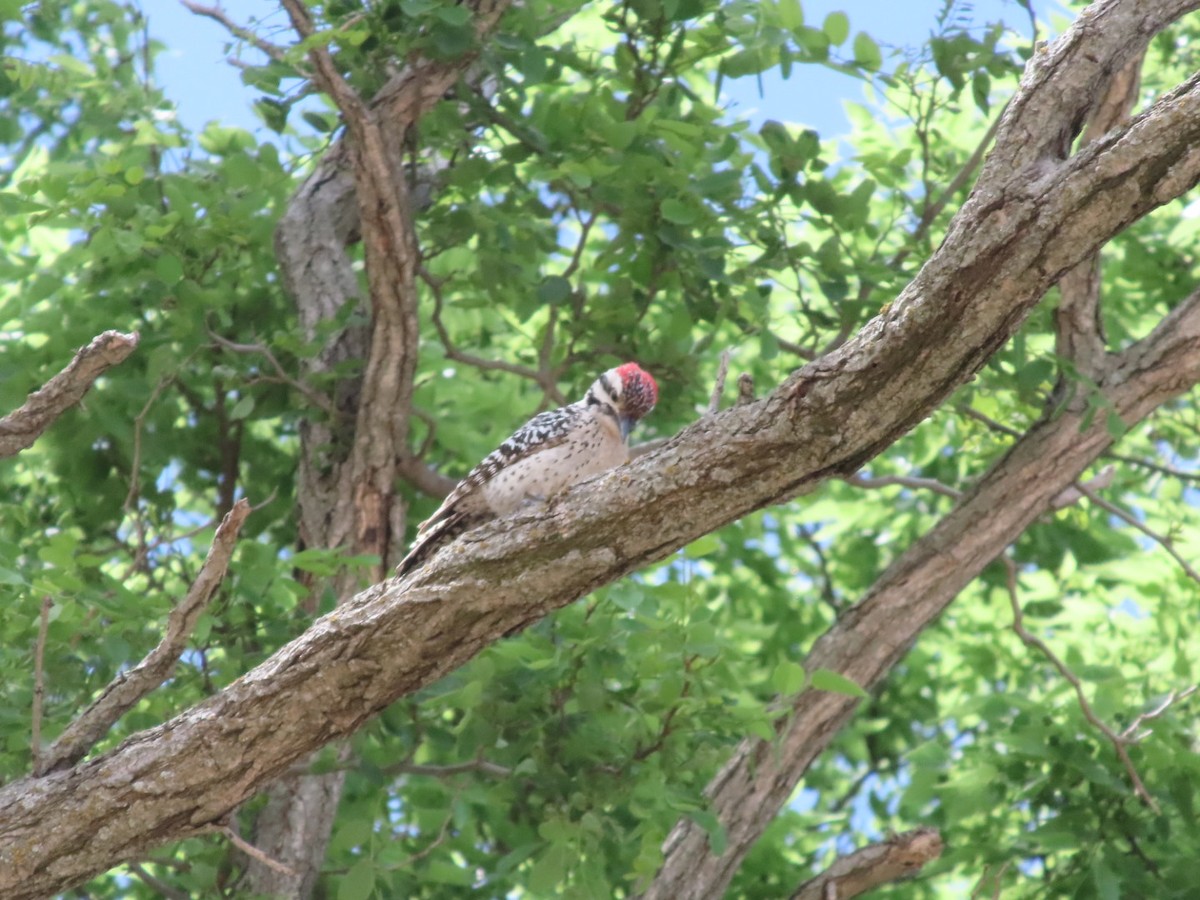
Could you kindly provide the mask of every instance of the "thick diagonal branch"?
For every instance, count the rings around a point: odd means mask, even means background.
[[[52,893],[158,843],[202,832],[318,746],[349,734],[395,699],[424,687],[515,630],[755,509],[794,497],[827,479],[851,474],[906,432],[968,380],[1012,334],[1059,275],[1134,221],[1189,189],[1200,177],[1200,84],[1191,79],[1129,125],[1064,161],[1012,153],[1012,142],[1054,128],[1082,94],[1051,78],[1033,77],[1021,90],[1052,93],[1044,103],[1016,102],[996,142],[1010,153],[1009,167],[991,166],[920,275],[889,308],[837,351],[796,373],[768,397],[709,415],[659,448],[540,507],[470,531],[405,581],[387,580],[355,597],[219,694],[73,769],[0,787],[0,894],[15,900]],[[1200,377],[1200,322],[1191,301],[1148,341],[1130,350],[1101,386],[1117,410],[1132,423]],[[1010,454],[1009,464],[1043,474],[1049,459],[1054,477],[1022,494],[998,494],[986,478],[964,501],[1034,516],[1078,474],[1078,457],[1112,441],[1066,415],[1070,433],[1044,423],[1022,454],[1038,449],[1041,460]],[[920,618],[919,601],[903,592],[906,569],[893,569],[879,589],[907,598],[876,616],[876,593],[844,616],[845,629],[815,649],[816,658],[870,684],[873,675],[838,665],[876,643],[898,659],[896,622]],[[1101,30],[1075,49],[1087,58],[1079,76],[1095,94],[1096,60],[1116,70],[1130,58],[1129,35],[1191,4],[1110,0],[1088,8],[1122,12],[1109,25],[1129,28],[1114,37]],[[954,541],[942,530],[928,539],[941,556],[934,573],[944,589],[990,547]],[[813,691],[802,714],[817,737],[851,713],[845,698]],[[952,512],[947,521],[962,535],[972,531]],[[1057,56],[1057,74],[1066,77],[1073,61]],[[737,841],[753,840],[753,827],[737,833]],[[1023,527],[1005,519],[1001,531]]]
[[[806,671],[833,669],[868,689],[879,683],[946,606],[1038,516],[1052,509],[1060,494],[1114,442],[1105,423],[1094,421],[1084,428],[1084,414],[1065,413],[1043,420],[1018,441],[945,518],[894,562],[858,603],[818,640],[803,664]],[[795,698],[774,740],[747,739],[708,786],[712,805],[727,835],[727,847],[720,856],[709,848],[706,830],[682,819],[666,842],[664,865],[643,900],[688,900],[720,895],[755,841],[791,795],[802,776],[852,715],[858,700],[842,695],[808,690]],[[1200,295],[1198,291],[1160,324],[1151,335],[1116,358],[1100,385],[1125,423],[1135,424],[1166,400],[1200,382]]]
[[[243,498],[236,502],[217,528],[208,555],[186,596],[169,614],[165,633],[157,646],[134,667],[118,675],[102,692],[63,732],[41,756],[35,775],[44,775],[74,764],[98,742],[115,722],[138,702],[170,677],[200,616],[204,612],[225,576],[240,529],[251,509],[247,500]]]
[[[28,447],[64,412],[80,400],[99,376],[112,367],[124,361],[138,345],[139,336],[135,333],[127,334],[115,331],[106,331],[78,350],[71,362],[41,388],[30,394],[22,406],[0,419],[0,459],[12,456]]]

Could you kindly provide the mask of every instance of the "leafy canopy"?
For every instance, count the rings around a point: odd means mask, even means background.
[[[885,49],[842,12],[811,22],[798,1],[643,0],[587,6],[531,1],[508,13],[497,36],[478,49],[464,7],[440,0],[340,1],[322,7],[341,68],[367,97],[409,51],[450,58],[477,48],[491,86],[459,89],[422,120],[414,154],[446,163],[418,226],[424,261],[421,352],[411,447],[437,469],[460,475],[534,411],[557,401],[537,380],[470,360],[548,369],[568,399],[612,362],[638,359],[658,376],[663,399],[640,436],[670,435],[704,409],[722,350],[763,387],[860,327],[910,279],[967,190],[949,188],[1013,88],[1030,42],[1011,27],[982,27],[946,10],[923,48]],[[306,341],[276,273],[271,232],[292,191],[339,130],[332,108],[296,87],[304,47],[242,75],[266,129],[253,133],[214,124],[190,134],[156,84],[144,13],[107,0],[48,0],[25,12],[7,3],[0,85],[3,189],[0,193],[0,409],[13,409],[93,335],[111,327],[141,332],[141,348],[30,450],[1,464],[0,779],[28,771],[40,608],[47,597],[42,740],[52,739],[105,684],[155,646],[168,611],[194,579],[218,517],[242,494],[261,506],[249,519],[230,574],[172,679],[120,722],[100,750],[222,688],[298,633],[332,598],[309,596],[312,579],[354,562],[336,549],[299,548],[294,513],[299,428],[328,412],[313,400],[359,363],[300,386],[301,365],[323,342]],[[701,791],[742,736],[771,737],[771,700],[804,689],[857,689],[797,664],[813,640],[953,501],[910,486],[873,491],[835,482],[801,501],[752,516],[494,646],[423,694],[395,704],[354,738],[348,763],[330,753],[317,767],[350,766],[324,872],[328,897],[611,896],[632,893],[656,871],[665,834],[681,815],[708,826],[714,848],[725,840]],[[746,860],[731,895],[776,898],[833,856],[889,832],[931,823],[947,838],[947,853],[895,896],[961,896],[981,878],[1012,896],[1187,896],[1200,850],[1194,714],[1168,709],[1131,754],[1164,813],[1141,807],[1108,743],[1085,721],[1070,685],[1012,633],[1004,570],[996,564],[970,586],[869,700]],[[1162,550],[1103,509],[1083,502],[1035,523],[1013,548],[1027,621],[1077,673],[1098,716],[1118,729],[1196,679],[1195,585]],[[872,476],[914,476],[965,489],[1038,417],[1059,371],[1048,301],[970,386],[870,465]],[[1139,223],[1105,250],[1105,324],[1113,346],[1128,344],[1192,288],[1195,217],[1176,204]],[[1108,498],[1195,558],[1196,478],[1168,472],[1200,457],[1195,409],[1181,401],[1123,440]],[[794,87],[815,64],[861,77],[875,102],[851,109],[853,132],[842,144],[803,126],[803,91],[796,91],[795,119],[753,127],[723,105],[722,86],[778,71]],[[159,850],[144,868],[190,896],[234,896],[240,863],[215,839]],[[1196,65],[1180,30],[1152,45],[1143,88],[1154,92]],[[95,898],[156,895],[120,869],[87,886]],[[414,523],[438,502],[405,485]],[[348,307],[330,332],[364,315]]]

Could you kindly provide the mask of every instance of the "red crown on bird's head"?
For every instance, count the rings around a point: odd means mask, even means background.
[[[658,387],[653,377],[635,362],[630,362],[616,368],[616,372],[621,380],[623,404],[627,412],[637,418],[644,416],[656,405],[658,397]]]

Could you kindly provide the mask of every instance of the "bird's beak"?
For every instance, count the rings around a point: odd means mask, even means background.
[[[622,440],[626,442],[637,421],[627,416],[621,415],[618,419]]]

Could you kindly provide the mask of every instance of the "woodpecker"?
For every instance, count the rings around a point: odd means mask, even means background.
[[[658,391],[654,378],[632,361],[604,372],[594,381],[581,401],[536,415],[473,468],[429,518],[420,524],[412,549],[395,570],[400,576],[421,564],[438,549],[468,529],[487,520],[509,514],[525,504],[542,501],[580,481],[628,461],[628,437],[635,424],[655,407]]]

